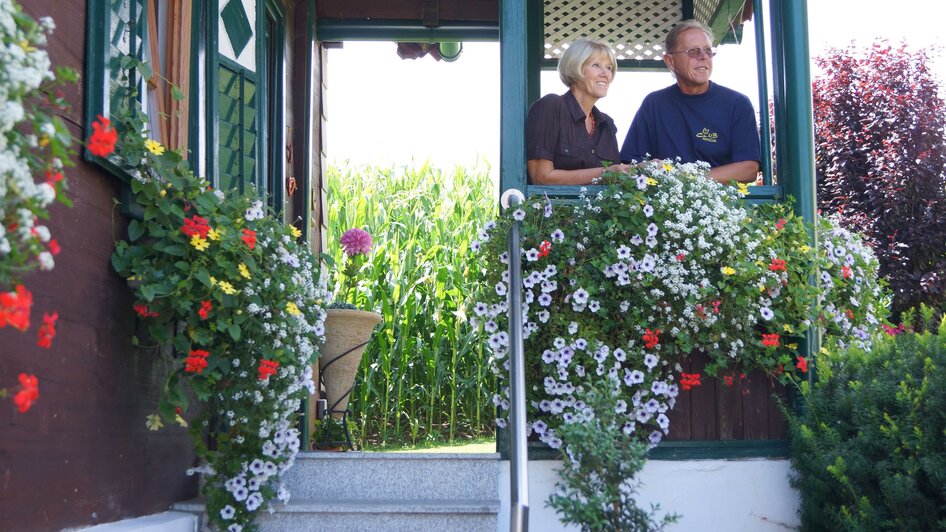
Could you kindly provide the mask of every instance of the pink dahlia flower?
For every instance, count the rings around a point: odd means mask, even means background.
[[[361,254],[366,254],[370,251],[372,243],[372,237],[368,232],[359,228],[351,228],[342,235],[340,242],[345,254],[349,256],[353,256]]]

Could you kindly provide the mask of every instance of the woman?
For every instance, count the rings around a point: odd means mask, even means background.
[[[534,103],[529,111],[526,128],[527,170],[531,184],[554,185],[581,185],[591,183],[606,171],[624,172],[629,166],[609,163],[620,160],[616,137],[616,130],[613,120],[595,107],[595,103],[606,95],[616,69],[616,59],[609,45],[605,42],[580,39],[571,45],[562,56],[558,65],[559,77],[570,90],[563,95],[549,94]]]

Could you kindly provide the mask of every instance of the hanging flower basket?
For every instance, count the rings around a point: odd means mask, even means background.
[[[369,341],[376,325],[381,322],[382,317],[378,313],[354,309],[327,309],[327,317],[325,323],[326,338],[318,360],[320,375],[324,388],[328,407],[327,412],[337,419],[342,419],[346,410],[356,374],[360,365],[362,354]]]

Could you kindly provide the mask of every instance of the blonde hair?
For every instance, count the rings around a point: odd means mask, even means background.
[[[608,57],[615,75],[617,70],[617,62],[613,51],[608,43],[599,40],[579,39],[568,47],[559,60],[557,69],[561,80],[566,86],[570,87],[576,83],[583,80],[582,68],[589,58],[599,53],[605,53]]]

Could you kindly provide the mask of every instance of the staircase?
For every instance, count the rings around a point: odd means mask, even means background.
[[[418,531],[435,530],[496,532],[500,505],[498,484],[500,472],[499,454],[310,452],[298,454],[294,467],[286,473],[286,483],[293,496],[288,505],[274,504],[275,513],[270,514],[261,508],[258,519],[261,532],[372,531]],[[174,510],[201,513],[204,505],[196,501],[175,504]]]

